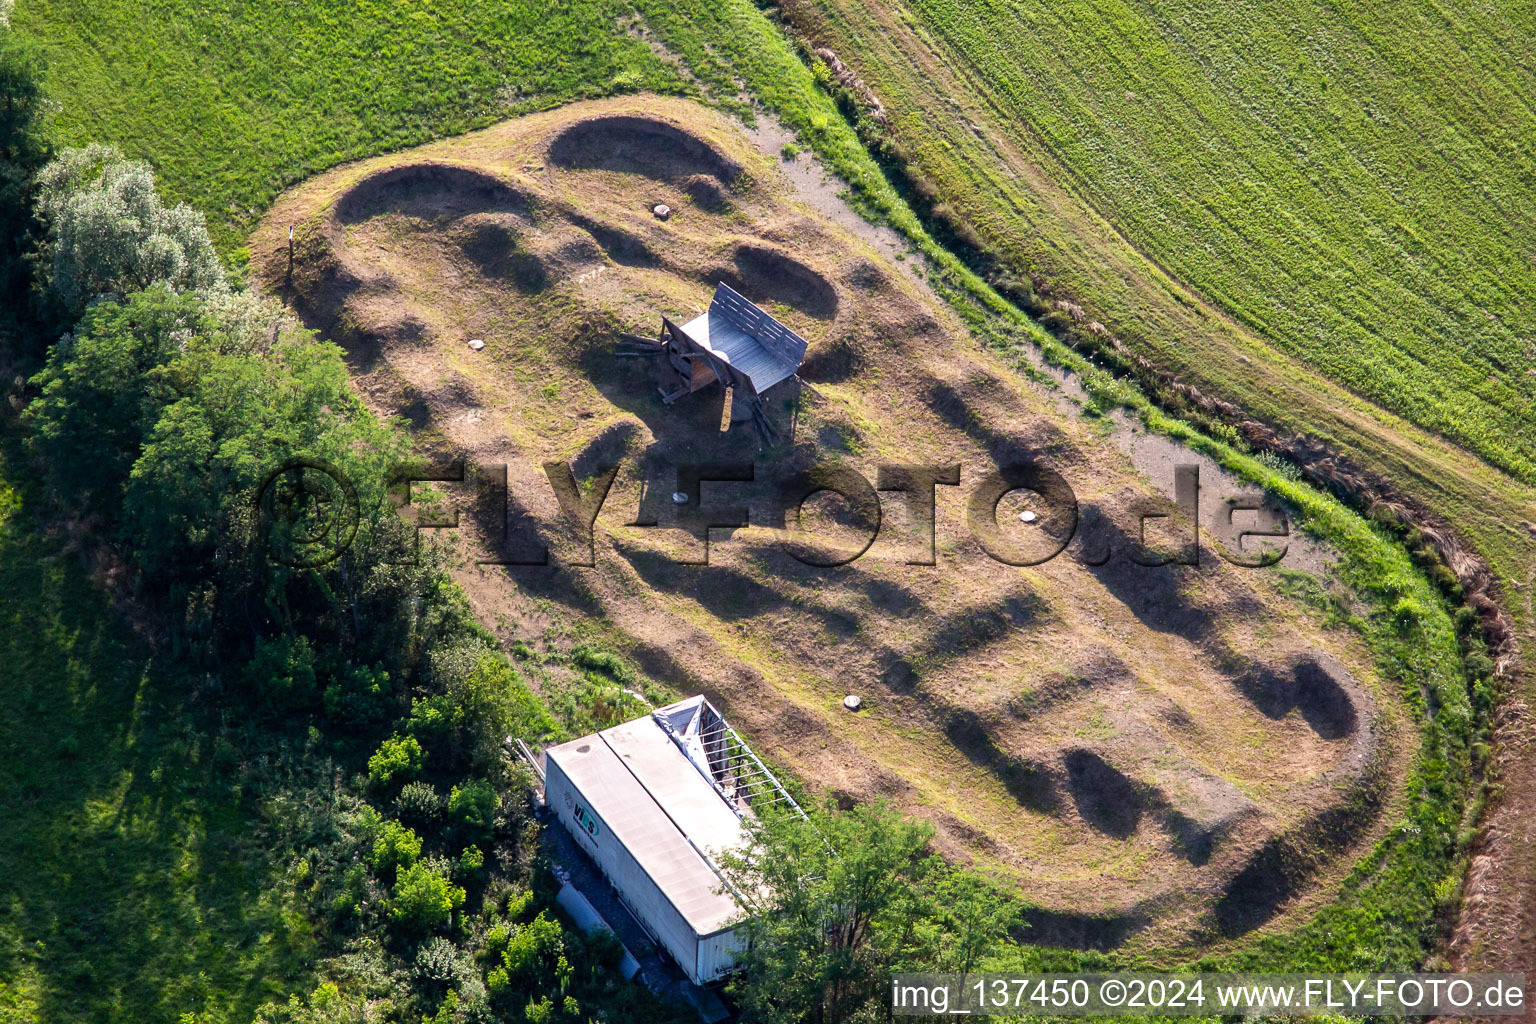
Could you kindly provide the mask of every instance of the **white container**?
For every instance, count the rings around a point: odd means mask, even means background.
[[[705,985],[727,974],[746,939],[735,930],[742,912],[708,858],[710,853],[746,841],[740,820],[717,790],[650,716],[545,751],[546,799],[549,807],[608,879],[624,903],[695,984]]]

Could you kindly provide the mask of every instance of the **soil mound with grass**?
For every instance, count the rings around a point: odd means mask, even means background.
[[[1188,525],[1128,459],[1107,420],[1077,413],[982,349],[909,273],[796,199],[775,163],[723,117],[682,100],[640,97],[571,106],[329,173],[283,196],[250,243],[261,284],[348,350],[358,388],[381,413],[406,416],[425,450],[505,470],[506,492],[462,490],[463,582],[487,626],[547,649],[576,634],[602,636],[679,693],[706,692],[762,752],[814,789],[850,802],[885,796],[933,822],[944,854],[1002,872],[1037,905],[1030,918],[1038,941],[1102,948],[1173,941],[1217,942],[1258,929],[1324,899],[1350,858],[1391,820],[1389,781],[1412,751],[1412,732],[1395,696],[1346,628],[1291,599],[1277,572],[1233,568],[1204,541],[1199,565],[1146,565]],[[768,450],[745,424],[722,433],[718,388],[663,405],[646,359],[615,359],[616,333],[655,334],[662,313],[680,322],[700,313],[725,280],[810,341],[803,377],[770,389],[764,402],[783,440]],[[900,490],[881,491],[878,535],[870,543],[863,509],[826,491],[787,516],[784,481],[819,461],[860,473],[873,488],[883,465],[961,466],[960,485],[937,485],[933,527]],[[988,557],[967,525],[970,496],[996,466],[1043,463],[1070,481],[1078,512],[1069,523],[1038,493],[1015,489],[997,502],[996,541],[1022,551],[1065,549],[1043,564],[1017,568]],[[568,528],[542,466],[567,461],[582,482],[619,465],[590,549]],[[752,463],[752,480],[703,483],[679,506],[678,465]],[[826,569],[797,560],[795,527],[866,554]],[[743,510],[749,527],[707,530],[698,504]]]

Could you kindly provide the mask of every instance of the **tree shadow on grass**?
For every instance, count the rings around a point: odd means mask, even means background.
[[[240,760],[186,712],[191,684],[134,637],[76,563],[18,524],[19,514],[0,528],[0,806],[6,814],[5,842],[0,844],[0,1019],[13,1009],[46,1021],[173,1021],[190,1012],[200,1021],[248,1021],[259,1004],[308,985],[312,943],[283,876],[289,863],[252,839],[261,818],[254,799],[242,793],[235,774]]]

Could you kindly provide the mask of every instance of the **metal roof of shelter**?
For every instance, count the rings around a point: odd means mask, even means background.
[[[708,311],[679,328],[689,337],[748,377],[754,390],[759,394],[796,373],[804,359],[808,342],[742,296],[722,281],[717,287]]]
[[[720,932],[740,918],[740,909],[709,859],[712,854],[739,847],[747,838],[741,819],[721,793],[651,715],[546,750],[546,759],[555,763],[585,797],[593,810],[699,936]]]

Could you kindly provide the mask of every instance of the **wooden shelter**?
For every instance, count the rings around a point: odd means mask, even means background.
[[[631,334],[621,334],[619,355],[658,357],[658,388],[666,404],[719,382],[726,389],[726,403],[720,429],[727,430],[731,422],[751,419],[765,442],[771,443],[778,436],[767,416],[761,396],[772,387],[795,375],[803,361],[808,342],[722,282],[718,284],[707,312],[680,326],[664,315],[659,338],[650,339]]]

